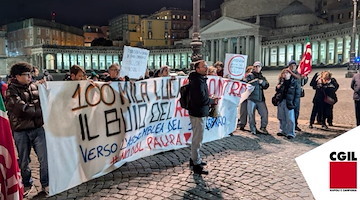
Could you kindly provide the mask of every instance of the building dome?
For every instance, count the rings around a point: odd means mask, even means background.
[[[311,14],[313,14],[313,11],[309,8],[302,4],[300,1],[296,0],[295,0],[287,7],[281,11],[278,15],[278,17],[293,15]]]
[[[317,24],[321,21],[320,20],[311,9],[302,4],[300,1],[296,0],[291,3],[278,14],[276,20],[276,26],[279,28],[297,26],[312,24]]]

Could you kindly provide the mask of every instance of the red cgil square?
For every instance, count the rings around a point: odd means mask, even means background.
[[[357,162],[330,162],[330,189],[357,189]]]

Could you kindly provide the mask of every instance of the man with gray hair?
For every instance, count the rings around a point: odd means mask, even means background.
[[[269,84],[265,77],[263,76],[261,72],[262,66],[261,62],[257,61],[253,64],[253,71],[246,76],[245,80],[246,82],[254,86],[254,90],[253,91],[248,98],[247,109],[249,118],[249,122],[250,130],[252,134],[262,133],[264,134],[268,134],[266,127],[268,123],[268,110],[265,102],[265,98],[263,90],[267,89],[269,86]],[[257,109],[261,117],[261,123],[260,130],[259,132],[256,128],[255,115],[255,109]]]

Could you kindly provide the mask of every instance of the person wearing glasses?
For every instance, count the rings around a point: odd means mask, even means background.
[[[11,68],[10,72],[12,79],[6,92],[6,101],[5,106],[8,111],[8,115],[13,134],[14,139],[18,153],[20,170],[21,168],[22,181],[24,185],[24,195],[26,196],[34,190],[36,190],[33,185],[33,181],[31,177],[31,171],[29,167],[30,155],[31,146],[33,147],[40,163],[40,181],[44,192],[48,194],[48,187],[49,183],[48,174],[47,148],[46,147],[45,132],[43,126],[43,118],[40,103],[38,88],[36,84],[32,83],[32,73],[33,67],[28,63],[16,63]]]
[[[111,65],[108,70],[109,76],[108,75],[105,79],[105,82],[116,81],[122,81],[126,80],[124,78],[119,76],[120,74],[120,65],[117,63],[115,63]]]

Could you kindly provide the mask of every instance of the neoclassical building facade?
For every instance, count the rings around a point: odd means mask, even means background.
[[[256,61],[261,61],[264,65],[269,67],[284,66],[291,60],[300,61],[307,41],[311,41],[313,54],[313,65],[343,64],[349,62],[350,58],[350,46],[352,30],[352,22],[336,22],[329,23],[326,19],[319,17],[315,10],[319,9],[310,1],[283,1],[275,6],[267,15],[265,10],[255,6],[252,13],[248,12],[234,12],[236,5],[240,6],[241,0],[231,0],[225,2],[222,6],[223,12],[223,16],[200,30],[201,38],[204,45],[203,47],[206,60],[213,62],[218,61],[224,61],[225,53],[234,53],[248,55],[248,63],[249,65]],[[356,35],[355,46],[358,55],[360,43],[359,35]],[[352,12],[347,13],[337,15],[341,17],[347,14],[351,21],[352,16]],[[246,14],[255,16],[238,16],[241,15],[246,15]],[[285,6],[279,9],[279,5]],[[283,3],[289,2],[287,6]]]

